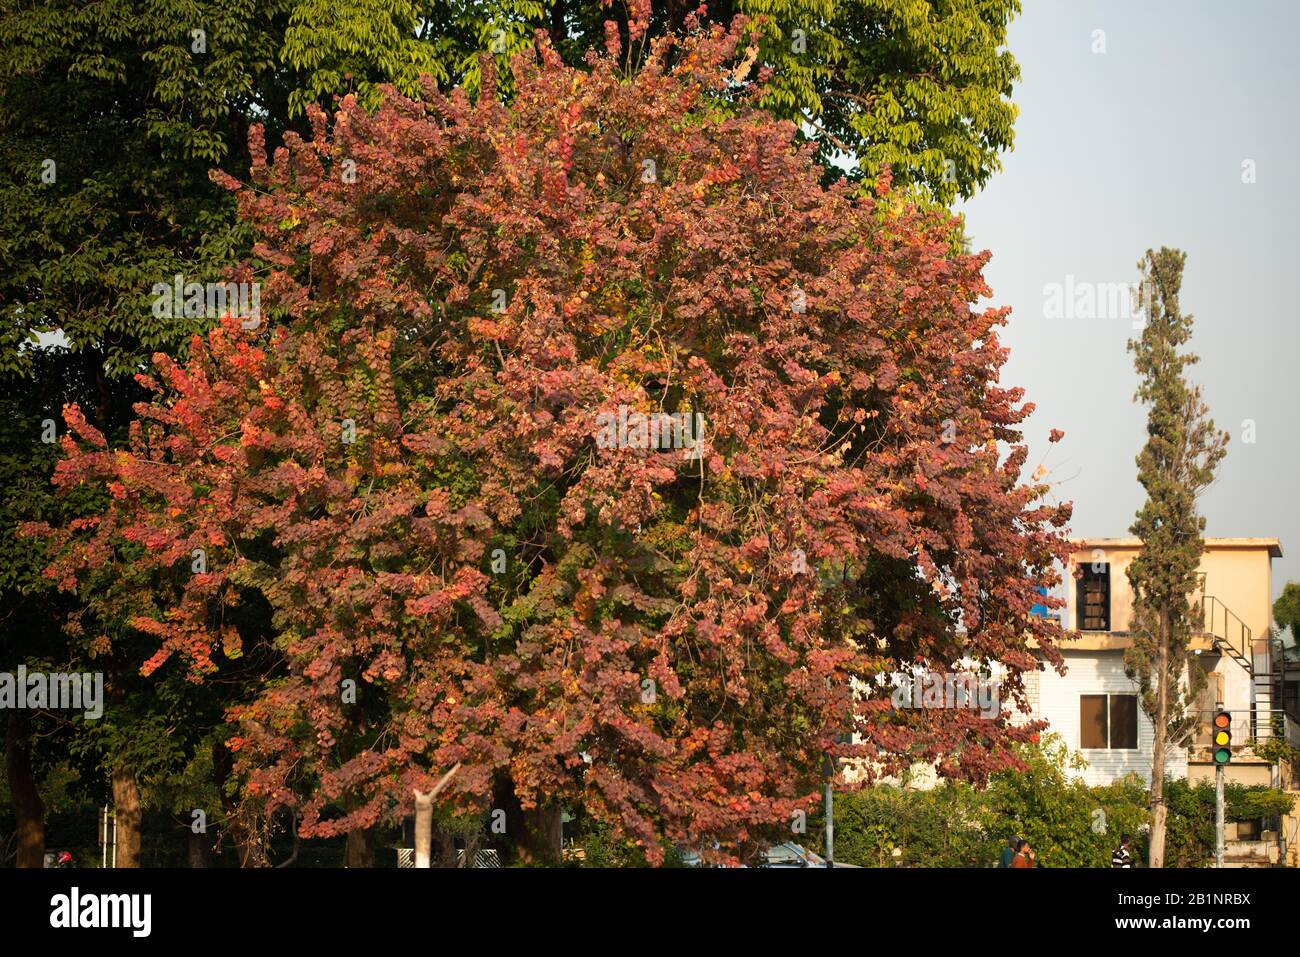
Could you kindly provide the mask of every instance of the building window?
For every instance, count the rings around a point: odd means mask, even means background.
[[[1137,696],[1133,694],[1096,694],[1080,696],[1080,747],[1086,749],[1137,749]]]
[[[1077,602],[1077,627],[1083,631],[1110,631],[1110,568],[1108,563],[1093,562],[1082,566],[1082,575],[1078,581]]]

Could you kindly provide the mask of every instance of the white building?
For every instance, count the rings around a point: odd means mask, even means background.
[[[1044,720],[1089,762],[1084,777],[1091,784],[1107,784],[1133,771],[1149,783],[1153,727],[1140,706],[1138,684],[1125,673],[1124,652],[1134,644],[1130,628],[1134,600],[1126,572],[1141,547],[1136,538],[1075,539],[1066,572],[1067,601],[1062,624],[1067,636],[1060,646],[1068,669],[1064,676],[1049,667],[1028,679],[1034,718]],[[1197,779],[1214,774],[1209,725],[1218,701],[1232,716],[1233,757],[1227,771],[1229,780],[1245,784],[1278,784],[1274,769],[1243,746],[1247,740],[1261,740],[1289,730],[1300,743],[1300,725],[1295,714],[1287,715],[1283,706],[1295,703],[1294,689],[1283,686],[1271,632],[1271,559],[1282,556],[1277,538],[1208,538],[1200,566],[1200,585],[1194,598],[1204,614],[1205,623],[1192,640],[1188,666],[1205,674],[1206,681],[1197,706],[1200,728],[1187,746],[1170,750],[1167,771]]]
[[[1215,769],[1211,722],[1219,706],[1231,714],[1231,760],[1225,767],[1226,781],[1300,790],[1299,770],[1258,757],[1248,743],[1283,736],[1300,747],[1300,676],[1285,667],[1280,641],[1274,640],[1271,607],[1271,560],[1282,556],[1277,538],[1206,538],[1195,600],[1205,620],[1191,641],[1188,667],[1206,675],[1196,707],[1198,726],[1190,741],[1167,752],[1166,773],[1196,781],[1213,780]],[[1088,762],[1081,776],[1090,785],[1107,785],[1131,773],[1150,785],[1154,725],[1140,707],[1138,683],[1125,673],[1124,654],[1134,644],[1131,630],[1133,594],[1125,571],[1141,549],[1136,538],[1075,539],[1066,574],[1067,604],[1061,619],[1066,635],[1060,646],[1067,670],[1063,676],[1050,666],[1025,678],[1031,709],[1027,719],[1042,719]],[[1296,815],[1282,819],[1283,835],[1256,832],[1252,825],[1229,825],[1229,837],[1245,861],[1276,861],[1279,851],[1295,857],[1299,821]]]

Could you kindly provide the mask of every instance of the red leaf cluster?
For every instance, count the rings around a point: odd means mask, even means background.
[[[56,532],[66,547],[51,573],[69,584],[138,543],[132,563],[164,573],[205,549],[208,572],[189,576],[167,613],[136,625],[158,642],[146,670],[178,658],[199,678],[217,668],[228,641],[222,611],[256,593],[268,604],[287,671],[232,711],[242,724],[237,753],[258,807],[298,806],[306,834],[330,834],[390,818],[455,762],[454,799],[483,808],[495,778],[508,773],[525,805],[550,798],[583,805],[658,856],[660,840],[742,849],[813,798],[827,753],[859,759],[870,775],[935,760],[943,773],[979,780],[1012,761],[1006,745],[1033,732],[968,710],[893,711],[875,677],[912,663],[942,670],[1000,661],[1012,669],[1003,690],[1019,694],[1019,669],[1035,667],[1030,638],[1055,662],[1054,625],[1029,615],[1040,585],[1053,585],[1069,507],[1044,504],[1045,486],[1022,483],[1021,390],[1000,386],[1002,309],[979,310],[986,256],[958,253],[953,221],[893,194],[826,185],[791,126],[717,100],[737,39],[717,29],[672,51],[662,40],[632,77],[607,56],[578,72],[545,55],[518,60],[514,102],[428,90],[419,101],[391,93],[373,116],[346,98],[332,120],[316,112],[310,142],[293,137],[268,160],[254,130],[251,184],[235,184],[241,217],[256,230],[271,332],[242,330],[233,319],[193,345],[184,364],[160,356],[128,450],[109,449],[73,408],[58,483],[107,486],[112,502],[95,525]],[[700,414],[704,433],[686,450],[600,444],[600,422],[621,412]]]

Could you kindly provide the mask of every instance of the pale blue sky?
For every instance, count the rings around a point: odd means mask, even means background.
[[[1300,345],[1297,281],[1300,276],[1300,181],[1297,177],[1300,110],[1300,3],[1295,0],[1079,2],[1029,0],[1009,31],[1009,46],[1022,66],[1015,150],[1003,156],[1004,167],[971,202],[961,204],[974,247],[993,251],[987,274],[996,301],[1014,307],[1003,341],[1012,350],[1003,383],[1021,385],[1038,408],[1027,429],[1033,465],[1045,452],[1061,497],[1074,501],[1074,535],[1125,536],[1142,496],[1134,460],[1143,440],[1145,413],[1131,400],[1137,381],[1125,343],[1134,330],[1127,318],[1046,318],[1044,288],[1047,284],[1135,282],[1138,259],[1148,247],[1176,246],[1188,253],[1181,302],[1197,319],[1192,348],[1203,358],[1193,369],[1217,423],[1233,437],[1216,483],[1200,501],[1209,536],[1279,536],[1285,557],[1273,563],[1275,596],[1288,578],[1300,580],[1300,511],[1296,507],[1300,441],[1295,374]],[[1048,446],[1045,433],[1056,426],[1068,433],[1059,446]],[[1242,162],[1254,159],[1256,183],[1242,183]],[[1255,421],[1255,443],[1243,443],[1243,421]],[[1105,53],[1094,53],[1094,30],[1105,30]]]

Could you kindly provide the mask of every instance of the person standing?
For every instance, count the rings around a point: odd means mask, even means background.
[[[1028,841],[1023,839],[1018,842],[1017,851],[1010,866],[1014,869],[1021,868],[1031,868],[1036,867],[1036,857],[1033,850],[1030,846]]]
[[[1020,840],[1018,836],[1011,836],[1006,845],[1002,848],[998,864],[998,868],[1010,868]]]
[[[1111,867],[1114,868],[1131,869],[1133,865],[1129,846],[1132,838],[1127,834],[1121,835],[1121,843],[1112,854]]]

